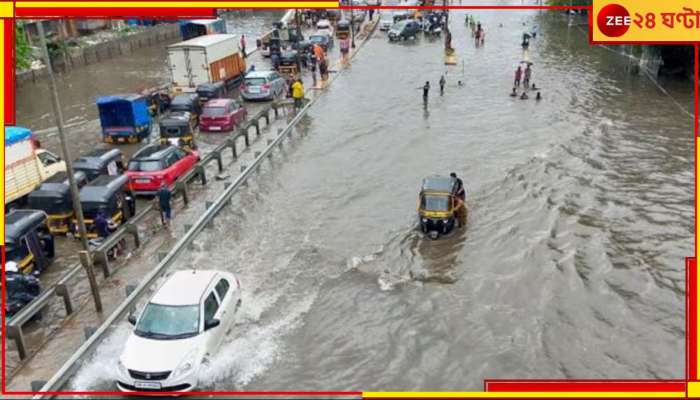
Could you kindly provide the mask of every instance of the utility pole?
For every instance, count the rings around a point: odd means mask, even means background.
[[[299,44],[302,40],[301,35],[301,16],[299,13],[299,9],[297,8],[295,9],[294,10],[294,20],[295,18],[297,24],[297,28],[296,41],[297,49],[299,48]],[[297,52],[297,70],[299,75],[299,79],[301,79],[301,61],[299,58],[299,52]]]
[[[89,255],[90,255],[86,229],[77,185],[75,181],[73,168],[70,154],[66,144],[63,128],[63,117],[59,101],[54,74],[52,69],[50,57],[46,43],[42,20],[37,25],[40,42],[43,51],[44,59],[49,77],[50,88],[52,93],[52,104],[63,156],[66,166],[71,191],[73,206],[78,222],[78,227],[83,249],[88,254],[88,262],[84,264],[88,278],[96,309],[97,312],[102,312],[102,304],[100,295],[91,261]]]
[[[351,46],[353,49],[356,48],[355,39],[355,28],[354,13],[354,9],[352,8],[350,9],[351,13],[351,19],[350,23],[351,27]],[[352,1],[350,3],[351,7],[353,6]]]

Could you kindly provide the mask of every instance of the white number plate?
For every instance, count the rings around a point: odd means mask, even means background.
[[[135,381],[134,384],[135,387],[141,389],[161,389],[161,383],[159,382],[138,381]]]
[[[208,128],[211,129],[209,130],[216,131],[221,130],[221,127],[217,126],[212,126]]]
[[[150,183],[151,181],[150,179],[146,178],[138,178],[140,179],[136,179],[135,182],[140,183]]]
[[[250,93],[260,93],[260,88],[256,87],[250,87],[249,90]]]

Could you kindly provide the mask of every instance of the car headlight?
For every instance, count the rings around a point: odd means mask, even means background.
[[[424,223],[427,223],[428,221],[428,219],[426,218],[422,218],[422,222]]]
[[[443,223],[445,224],[449,223],[449,219],[443,219]]]
[[[130,376],[128,370],[121,360],[120,358],[118,361],[118,370],[120,374],[126,376]]]
[[[189,372],[194,368],[195,364],[195,352],[191,352],[188,356],[184,357],[182,362],[179,365],[173,372],[171,375],[172,378],[175,378]]]

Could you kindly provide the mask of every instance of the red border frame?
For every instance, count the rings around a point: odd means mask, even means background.
[[[573,391],[610,392],[648,391],[663,392],[685,392],[687,397],[687,382],[697,380],[697,294],[696,290],[697,274],[695,258],[686,258],[686,380],[518,380],[484,379],[484,391],[500,392],[504,391],[533,392]],[[198,17],[213,17],[216,9],[208,7],[156,8],[80,8],[66,7],[38,8],[15,8],[15,17],[28,18],[40,15],[44,18],[64,18],[68,17],[87,18],[136,18],[161,17],[158,19]],[[5,34],[5,124],[15,123],[14,97],[15,89],[14,65],[12,61],[14,57],[14,18],[6,18],[4,22]],[[589,11],[589,24],[592,18],[592,6],[517,6],[461,5],[459,6],[421,6],[415,7],[377,6],[339,6],[340,9],[398,9],[402,8],[421,9],[459,9],[552,10],[585,9]],[[180,396],[210,395],[217,396],[256,395],[306,395],[310,396],[337,395],[361,396],[362,392],[325,391],[327,392],[203,392],[175,393]],[[6,359],[5,350],[6,328],[3,322],[2,331],[2,394],[15,395],[33,395],[39,393],[29,391],[7,392],[6,387]],[[699,134],[698,119],[699,108],[698,69],[700,64],[698,44],[695,44],[695,145],[697,151],[697,138]],[[120,392],[50,392],[42,394],[68,395],[92,395],[97,396],[124,395]],[[625,42],[624,44],[665,44],[692,45],[694,42]],[[623,44],[619,42],[592,42],[592,30],[589,30],[589,44]],[[5,300],[5,277],[3,272],[2,296]],[[172,0],[167,3],[184,3],[193,4],[189,1]],[[155,395],[149,392],[136,392],[132,395]],[[5,262],[5,250],[3,246],[2,251],[3,271]],[[1,313],[4,321],[5,311],[3,306]],[[91,0],[76,0],[88,3]],[[158,393],[158,395],[167,395],[171,393]],[[697,199],[697,185],[695,191]]]

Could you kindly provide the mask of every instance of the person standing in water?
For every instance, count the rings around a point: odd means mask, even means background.
[[[521,86],[520,85],[521,80],[523,71],[522,70],[521,66],[518,66],[515,72],[514,86],[517,87]]]
[[[430,86],[429,81],[426,81],[423,87],[422,86],[423,92],[423,97],[424,103],[427,103],[429,94]]]

